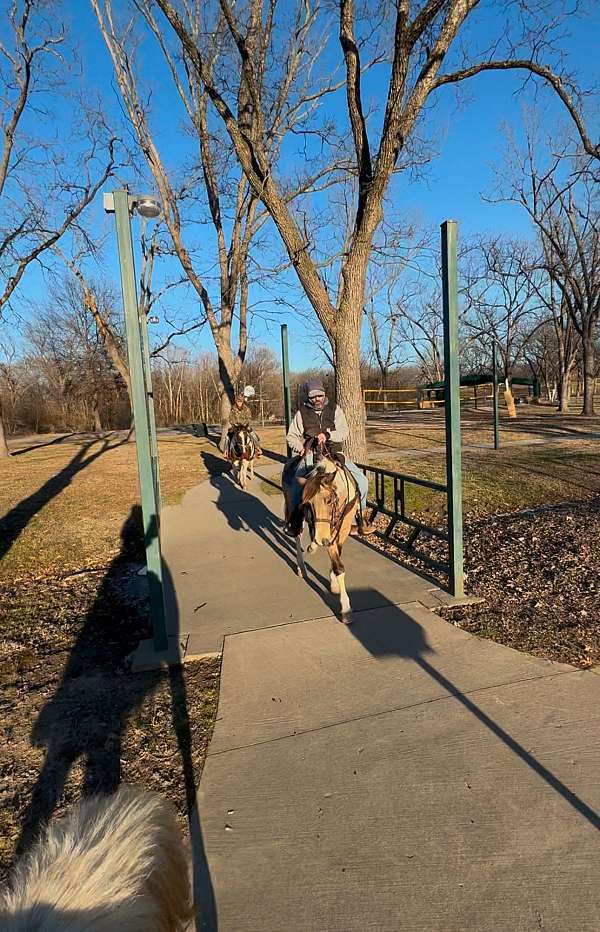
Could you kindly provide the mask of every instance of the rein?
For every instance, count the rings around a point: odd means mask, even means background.
[[[333,536],[331,537],[329,546],[336,543],[339,538],[343,524],[345,518],[354,506],[359,496],[359,490],[354,481],[355,493],[351,500],[350,497],[350,489],[349,474],[345,467],[336,464],[337,471],[342,468],[346,484],[347,494],[346,504],[337,518],[337,513],[339,502],[337,492],[332,487],[332,510],[330,518],[317,518],[313,507],[311,501],[306,503],[312,512],[312,518],[313,524],[324,523],[328,523]]]

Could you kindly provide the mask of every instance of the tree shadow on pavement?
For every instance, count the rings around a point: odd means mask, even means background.
[[[395,656],[409,658],[442,687],[448,695],[455,699],[507,747],[595,828],[600,830],[600,815],[567,786],[474,702],[472,698],[462,692],[427,659],[435,651],[428,645],[425,631],[412,617],[374,590],[365,590],[361,593],[363,601],[369,601],[373,604],[385,604],[386,611],[375,618],[371,612],[357,613],[353,624],[349,628],[350,632],[373,657]]]

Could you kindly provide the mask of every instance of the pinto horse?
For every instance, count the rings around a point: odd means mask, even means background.
[[[359,491],[352,476],[341,462],[328,455],[318,457],[316,467],[305,477],[294,479],[303,486],[302,503],[304,522],[308,525],[311,541],[307,549],[310,554],[321,546],[327,548],[331,563],[330,576],[331,592],[340,596],[340,606],[342,621],[347,624],[352,623],[351,608],[345,582],[345,570],[341,557],[343,545],[348,537],[360,503]],[[307,578],[306,568],[301,542],[302,524],[295,539],[299,575]]]
[[[241,488],[245,491],[248,479],[252,480],[254,476],[254,469],[253,465],[256,454],[256,447],[249,428],[243,425],[232,426],[231,435],[226,458],[232,463],[235,480]]]

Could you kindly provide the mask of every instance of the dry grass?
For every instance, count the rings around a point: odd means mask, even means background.
[[[600,441],[584,441],[572,443],[506,448],[499,451],[463,452],[463,498],[465,515],[470,518],[481,517],[559,502],[588,500],[600,494]],[[443,457],[423,455],[412,459],[407,454],[406,458],[378,458],[372,463],[421,478],[445,482],[445,469]],[[445,519],[445,496],[416,486],[407,486],[407,509],[426,518],[428,523],[439,523]]]
[[[121,528],[139,498],[135,444],[125,441],[124,435],[113,434],[105,440],[78,438],[32,449],[14,456],[0,465],[0,525],[1,579],[6,580],[24,576],[65,572],[85,566],[105,563],[119,549]],[[183,435],[162,437],[159,442],[162,495],[164,503],[176,502],[184,492],[202,480],[206,474],[200,455],[203,441]]]

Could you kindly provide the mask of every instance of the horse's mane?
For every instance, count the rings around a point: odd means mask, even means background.
[[[304,486],[302,499],[304,503],[311,501],[316,496],[320,489],[322,480],[326,474],[324,470],[320,469],[316,469],[308,475]]]
[[[325,478],[334,474],[333,470],[327,471],[324,466],[318,465],[308,474],[304,486],[302,499],[304,504],[311,501],[318,493]],[[336,463],[336,473],[338,468]]]

